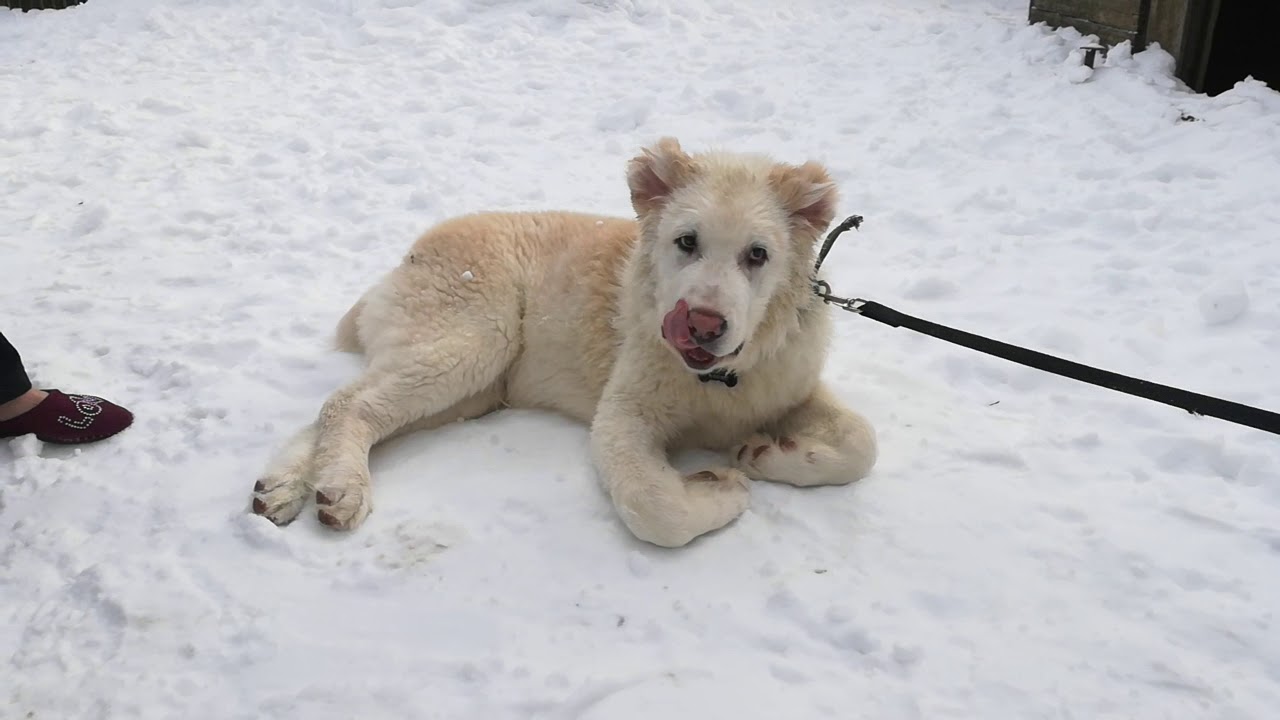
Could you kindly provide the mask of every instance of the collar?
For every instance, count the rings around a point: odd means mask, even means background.
[[[731,388],[735,387],[739,381],[738,375],[734,371],[721,368],[698,376],[699,380],[704,383],[715,381],[723,383],[726,387]]]

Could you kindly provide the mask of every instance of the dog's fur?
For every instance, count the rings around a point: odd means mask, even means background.
[[[372,509],[368,451],[386,437],[482,415],[504,406],[553,409],[590,424],[593,460],[622,521],[641,540],[673,548],[729,523],[749,506],[749,479],[779,481],[801,486],[848,483],[867,475],[876,458],[875,435],[869,423],[841,405],[819,381],[831,334],[828,308],[811,290],[816,241],[833,218],[837,191],[819,164],[786,165],[761,156],[712,152],[690,155],[669,137],[630,160],[627,177],[637,221],[572,213],[485,213],[450,219],[424,233],[396,268],[364,295],[338,323],[338,347],[367,356],[365,373],[327,399],[316,420],[286,444],[254,487],[253,510],[281,525],[295,519],[313,489],[321,523],[341,530],[357,527]],[[666,330],[685,326],[680,304],[724,318],[723,335],[692,353],[716,358],[710,367],[688,362]],[[694,448],[725,450],[727,466],[683,476],[669,463],[668,452]],[[742,380],[735,388],[698,378],[712,367],[735,371]],[[676,239],[696,233],[697,249],[679,248]]]

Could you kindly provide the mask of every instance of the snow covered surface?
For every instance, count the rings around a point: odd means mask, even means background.
[[[572,208],[628,214],[622,164],[642,144],[672,133],[692,148],[718,145],[828,163],[843,187],[843,211],[867,217],[830,257],[837,291],[1103,367],[1260,406],[1280,407],[1280,94],[1251,81],[1213,99],[1189,93],[1172,78],[1168,54],[1115,52],[1090,74],[1079,69],[1078,34],[1025,26],[1022,0],[591,0],[184,0],[93,0],[67,12],[0,13],[0,318],[38,384],[100,394],[131,407],[138,421],[125,435],[75,452],[22,438],[0,445],[0,716],[6,718],[968,718],[1269,718],[1280,698],[1280,439],[986,358],[944,343],[847,315],[826,376],[879,426],[883,457],[873,476],[855,487],[808,490],[759,484],[743,519],[679,552],[656,549],[629,538],[594,483],[583,428],[545,413],[511,412],[390,444],[374,452],[375,514],[352,536],[323,530],[310,512],[286,530],[246,513],[250,488],[270,450],[358,366],[327,346],[336,319],[429,223],[481,208]]]

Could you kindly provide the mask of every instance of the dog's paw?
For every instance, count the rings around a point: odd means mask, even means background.
[[[371,510],[371,486],[367,480],[354,480],[344,483],[328,483],[317,486],[315,493],[318,520],[321,524],[337,530],[353,530],[363,522]]]
[[[288,525],[298,516],[305,502],[309,490],[302,475],[294,473],[282,473],[266,475],[255,483],[251,504],[251,508],[254,513],[265,517],[277,525]]]
[[[775,461],[785,453],[793,452],[799,447],[793,438],[786,438],[776,439],[763,434],[755,434],[737,448],[733,455],[734,465],[753,479],[775,479],[764,477],[761,468]]]
[[[755,435],[737,449],[735,457],[736,464],[749,478],[805,486],[828,483],[824,478],[829,465],[838,460],[836,452],[830,447],[807,438],[793,438],[785,436],[776,439],[763,435]]]
[[[691,516],[702,521],[694,523],[701,527],[699,534],[721,527],[745,512],[750,502],[750,480],[744,473],[731,467],[712,470],[704,470],[684,477],[685,488],[690,504]]]
[[[749,479],[739,471],[727,468],[694,473],[688,476],[673,478],[679,483],[673,486],[665,476],[660,482],[620,483],[611,490],[612,498],[622,520],[637,538],[664,547],[682,547],[698,537],[727,525],[743,513],[749,505]]]
[[[740,490],[749,490],[749,478],[740,471],[732,468],[722,468],[714,470],[704,470],[684,477],[686,489],[692,492],[736,492]]]

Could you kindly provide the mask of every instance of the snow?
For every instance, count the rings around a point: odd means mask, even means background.
[[[1204,322],[1209,325],[1223,325],[1233,322],[1246,312],[1249,301],[1248,292],[1242,283],[1235,281],[1219,283],[1219,286],[1209,288],[1200,295],[1198,303]]]
[[[582,427],[542,412],[510,412],[391,442],[374,453],[375,512],[354,535],[321,529],[311,512],[284,530],[246,512],[251,486],[271,450],[359,366],[327,346],[336,320],[430,223],[467,210],[558,207],[629,214],[622,166],[639,146],[670,133],[692,148],[718,146],[826,162],[843,189],[842,211],[866,216],[829,257],[834,291],[1097,366],[1263,407],[1280,408],[1280,94],[1251,79],[1214,98],[1190,93],[1173,78],[1167,52],[1115,50],[1084,79],[1072,52],[1090,38],[1026,24],[1023,1],[439,0],[95,0],[64,12],[0,13],[0,328],[19,347],[37,384],[100,394],[133,409],[136,426],[108,442],[71,450],[20,438],[0,445],[0,716],[7,718],[854,718],[1267,718],[1280,698],[1280,438],[1005,363],[850,315],[842,317],[827,379],[878,425],[883,457],[872,477],[853,487],[805,490],[757,483],[750,511],[727,529],[674,552],[632,540],[595,484]]]

